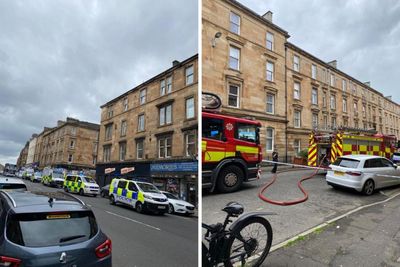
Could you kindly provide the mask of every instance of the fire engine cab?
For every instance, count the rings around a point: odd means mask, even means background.
[[[337,157],[344,155],[358,154],[375,155],[385,157],[390,159],[396,150],[396,137],[393,135],[385,135],[379,134],[374,130],[353,129],[349,128],[343,128],[333,132],[319,132],[313,131],[310,135],[309,139],[308,160],[308,166],[316,166],[320,164],[320,160],[324,160],[321,165],[326,166],[335,161]]]
[[[221,101],[217,95],[207,93],[203,93],[202,100],[203,105],[202,120],[202,182],[203,188],[207,188],[213,191],[216,189],[221,192],[232,192],[238,190],[244,182],[250,181],[258,178],[260,165],[262,157],[259,135],[260,123],[252,120],[232,117],[220,114],[218,111],[221,105]]]

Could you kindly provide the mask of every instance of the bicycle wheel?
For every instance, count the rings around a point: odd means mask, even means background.
[[[251,217],[245,222],[237,228],[232,230],[232,234],[228,241],[226,261],[224,263],[225,267],[229,267],[240,264],[242,266],[253,266],[255,267],[260,266],[267,256],[271,247],[272,239],[272,229],[270,223],[265,219],[261,217]]]

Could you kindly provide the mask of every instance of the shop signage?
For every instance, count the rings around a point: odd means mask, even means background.
[[[108,174],[116,170],[114,169],[116,168],[106,168],[105,170],[105,174]]]
[[[121,170],[121,174],[125,174],[133,171],[136,169],[133,167],[125,167],[127,168],[122,168]]]
[[[150,171],[153,172],[197,172],[198,168],[198,166],[197,162],[181,162],[177,163],[159,163],[151,164],[150,167]]]

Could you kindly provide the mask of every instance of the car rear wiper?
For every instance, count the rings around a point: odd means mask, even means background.
[[[59,242],[61,243],[76,239],[87,236],[85,235],[73,235],[75,236],[71,236],[60,238]]]

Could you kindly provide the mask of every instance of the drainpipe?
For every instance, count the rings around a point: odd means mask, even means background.
[[[288,162],[288,138],[287,134],[288,128],[288,97],[287,78],[287,47],[285,43],[285,117],[286,121],[285,126],[285,161]]]

